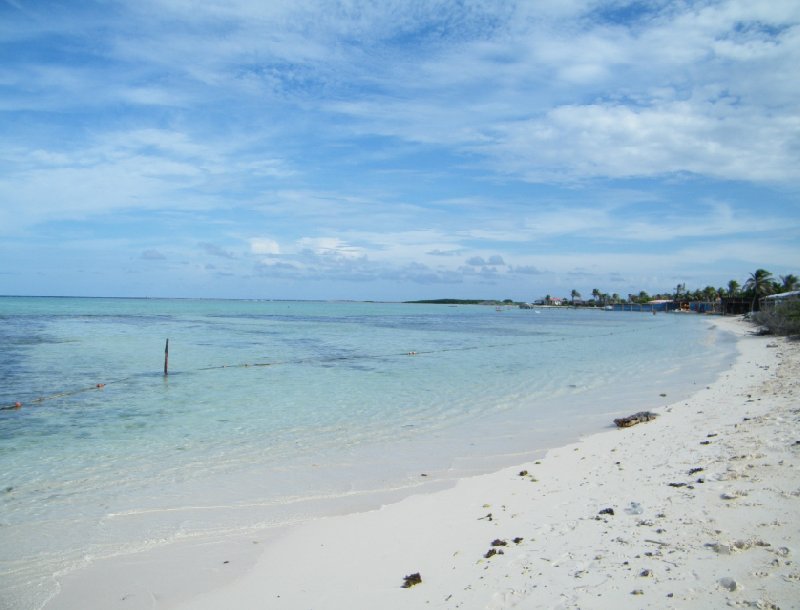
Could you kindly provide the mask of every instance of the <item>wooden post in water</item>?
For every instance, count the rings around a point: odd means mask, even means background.
[[[164,376],[168,376],[168,364],[169,344],[169,340],[167,337],[166,342],[165,348],[164,367]]]

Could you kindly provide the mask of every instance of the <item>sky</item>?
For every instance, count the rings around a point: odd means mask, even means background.
[[[796,0],[693,1],[459,0],[206,0],[68,1],[0,0],[0,294],[285,299],[409,300],[452,297],[532,300],[548,295],[670,292],[681,282],[690,290],[744,281],[759,267],[775,275],[800,274],[800,5]]]

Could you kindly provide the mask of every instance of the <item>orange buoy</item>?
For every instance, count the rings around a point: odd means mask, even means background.
[[[99,388],[104,388],[105,386],[105,384],[103,383],[100,383],[96,384],[96,387]]]
[[[16,409],[20,409],[22,407],[22,403],[18,401],[16,403],[15,401],[14,408]]]

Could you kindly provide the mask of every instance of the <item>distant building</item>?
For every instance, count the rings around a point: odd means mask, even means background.
[[[762,299],[762,310],[771,310],[783,303],[794,301],[800,301],[800,291],[790,291],[792,292],[787,292],[769,295]]]

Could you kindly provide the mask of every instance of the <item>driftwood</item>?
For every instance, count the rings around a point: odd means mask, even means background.
[[[632,426],[636,424],[653,420],[657,417],[657,414],[647,411],[641,411],[630,416],[616,419],[614,419],[614,423],[620,428],[624,428]]]

